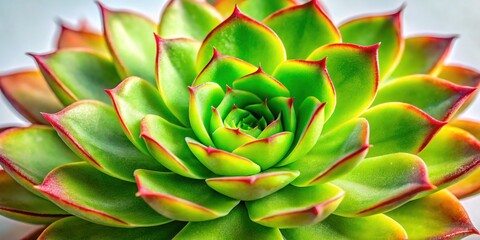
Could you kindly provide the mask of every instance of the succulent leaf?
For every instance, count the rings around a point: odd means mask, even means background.
[[[67,238],[71,240],[98,239],[108,240],[125,239],[145,239],[149,240],[158,239],[172,239],[183,227],[185,223],[176,221],[153,227],[131,228],[120,228],[100,225],[89,222],[76,217],[69,217],[58,221],[48,226],[38,238],[38,240],[61,240]]]
[[[127,181],[134,181],[133,172],[137,169],[145,169],[166,170],[159,163],[143,153],[135,147],[125,135],[113,108],[100,102],[94,101],[80,101],[71,105],[60,112],[55,114],[45,114],[46,119],[49,121],[72,151],[99,170],[111,176]]]
[[[365,156],[369,147],[369,127],[368,123],[364,118],[351,120],[326,134],[321,135],[314,147],[307,155],[286,167],[300,171],[300,175],[291,183],[296,186],[306,186],[325,183],[341,176],[351,171]]]
[[[242,90],[248,92],[253,93],[261,99],[270,99],[274,97],[289,97],[290,93],[288,89],[280,82],[276,79],[267,74],[259,67],[256,72],[245,76],[233,81],[233,85],[234,89]]]
[[[348,43],[352,43],[362,45],[372,45],[380,42],[381,44],[378,54],[380,75],[380,81],[389,76],[398,64],[402,55],[404,48],[404,41],[402,32],[401,15],[403,8],[402,6],[399,10],[390,14],[361,17],[353,19],[343,24],[339,27],[342,37],[343,42]]]
[[[53,91],[64,105],[68,105],[76,101],[84,99],[93,99],[109,103],[108,97],[104,94],[103,89],[112,88],[122,81],[116,70],[114,65],[110,60],[95,52],[91,52],[83,50],[73,50],[67,49],[65,50],[60,50],[54,53],[46,55],[32,55],[35,59],[43,75]]]
[[[57,98],[43,78],[40,72],[31,70],[33,71],[20,71],[6,75],[0,76],[0,90],[14,108],[28,120],[33,123],[44,124],[48,123],[41,114],[41,112],[56,112],[62,109],[63,105]]]
[[[437,119],[446,121],[449,120],[462,105],[472,94],[477,88],[468,87],[457,85],[445,80],[427,75],[411,75],[409,76],[402,77],[384,85],[380,88],[373,104],[373,106],[383,103],[392,102],[402,102],[410,104],[422,110],[431,116]]]
[[[474,170],[467,176],[461,180],[446,188],[458,198],[461,199],[469,197],[477,194],[480,193],[480,184],[478,180],[480,177],[480,168],[476,168],[478,169]]]
[[[63,23],[61,23],[60,28],[60,33],[57,40],[57,49],[76,48],[83,48],[93,50],[104,55],[110,59],[110,53],[107,46],[104,36],[93,31],[89,29],[89,27],[86,22],[81,22],[79,27],[77,29],[70,27]]]
[[[419,109],[411,105],[403,103],[392,102],[378,105],[366,111],[362,116],[368,120],[370,127],[370,143],[374,146],[369,149],[368,157],[378,156],[397,152],[416,153],[420,152],[428,143],[431,139],[446,123],[436,120]],[[389,132],[384,130],[389,128]]]
[[[334,184],[338,186],[346,192],[345,196],[339,207],[336,209],[335,214],[348,217],[357,216],[367,216],[387,211],[400,206],[420,193],[430,190],[434,188],[428,180],[427,172],[427,168],[421,158],[415,155],[404,153],[396,153],[377,157],[364,159],[360,164],[349,173],[333,181]]]
[[[437,74],[452,46],[455,37],[447,37],[425,36],[409,37],[405,39],[405,46],[403,54],[399,63],[391,75],[390,74],[390,79],[394,79],[403,76],[415,74],[431,74],[435,75]]]
[[[105,37],[116,67],[122,78],[130,76],[137,76],[146,80],[155,85],[155,45],[154,34],[158,26],[149,19],[136,13],[125,11],[115,11],[108,9],[100,3],[99,5],[103,19],[103,28]]]
[[[460,238],[472,234],[478,234],[478,232],[472,224],[465,210],[457,199],[452,194],[447,191],[441,191],[420,199],[409,202],[402,206],[386,214],[404,227],[410,239],[431,239],[447,237],[450,238]]]
[[[210,32],[203,42],[198,54],[197,63],[197,70],[201,70],[207,64],[210,59],[210,55],[214,47],[223,54],[236,57],[255,65],[261,65],[265,72],[271,73],[279,63],[285,60],[286,56],[282,42],[272,30],[264,25],[250,18],[242,13],[236,8],[232,15]],[[224,40],[229,38],[229,43]]]
[[[164,39],[157,37],[157,51],[156,66],[157,84],[160,94],[164,103],[168,108],[184,126],[189,126],[188,114],[189,94],[188,88],[196,77],[195,63],[198,50],[200,46],[199,42],[186,39]]]
[[[57,167],[72,162],[81,161],[64,143],[58,136],[54,129],[46,126],[36,126],[34,125],[26,128],[16,128],[4,131],[0,135],[0,163],[5,170],[19,183],[24,187],[34,193],[40,195],[32,186],[41,184],[43,180],[50,171]]]
[[[246,203],[250,219],[262,225],[274,228],[286,228],[299,227],[314,224],[324,219],[328,216],[335,210],[342,200],[344,196],[344,191],[332,184],[320,185],[300,188],[292,186],[287,186],[279,191],[258,200],[250,201]]]
[[[365,217],[341,217],[332,214],[326,219],[317,224],[299,228],[283,229],[281,231],[284,237],[288,239],[337,239],[341,240],[358,239],[408,239],[407,234],[401,225],[388,216],[381,214]]]
[[[196,0],[170,0],[167,4],[161,18],[158,30],[159,35],[164,38],[188,38],[198,40],[200,41],[204,39],[209,32],[223,20],[222,16],[216,10],[213,6],[202,1]]]
[[[4,171],[0,169],[0,194],[3,196],[0,199],[0,214],[16,220],[36,224],[48,224],[69,215],[69,214],[59,208],[51,202],[32,193],[20,185]]]
[[[138,190],[137,196],[141,197],[154,209],[162,215],[175,220],[186,221],[203,221],[215,219],[226,215],[240,202],[220,194],[207,186],[204,181],[185,178],[172,173],[164,173],[146,170],[136,170],[135,175],[137,180]],[[181,188],[176,187],[181,184]],[[203,196],[200,198],[197,196]]]
[[[335,110],[324,128],[329,130],[336,126],[361,114],[364,110],[370,106],[376,94],[378,85],[379,77],[378,61],[377,57],[379,44],[366,47],[350,44],[329,44],[321,47],[315,50],[307,59],[310,60],[320,60],[326,57],[329,59],[326,62],[328,72],[335,88],[336,100]]]
[[[327,44],[341,42],[341,36],[339,31],[321,8],[318,0],[312,0],[302,5],[296,5],[274,13],[266,18],[264,21],[265,25],[271,28],[280,38],[285,46],[288,59],[304,59],[314,50],[320,46]]]
[[[237,3],[242,12],[256,20],[261,21],[271,14],[279,10],[289,7],[294,6],[297,4],[295,0],[286,0],[268,1],[264,1],[247,0]],[[219,0],[218,2],[225,2],[229,1],[232,2],[236,1],[228,0]],[[233,9],[233,5],[230,9],[229,14]]]
[[[267,102],[268,108],[270,109],[274,116],[277,116],[281,114],[282,118],[282,122],[284,130],[294,132],[296,128],[297,121],[296,117],[295,108],[293,107],[294,99],[295,98],[280,97],[276,97],[271,99],[271,100]]]

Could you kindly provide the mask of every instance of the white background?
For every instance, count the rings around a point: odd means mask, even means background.
[[[446,34],[459,34],[460,38],[456,40],[452,53],[447,61],[459,63],[480,69],[480,0],[464,0],[460,1],[442,0],[403,1],[399,0],[322,0],[336,23],[340,23],[354,16],[393,11],[406,1],[407,6],[404,12],[404,30],[408,36],[427,33]],[[69,23],[76,24],[78,19],[86,18],[98,29],[100,29],[100,15],[94,0],[78,0],[74,1],[56,0],[0,0],[0,75],[19,68],[34,67],[34,61],[24,54],[26,52],[45,53],[53,50],[53,44],[58,32],[56,21],[61,19]],[[129,0],[102,0],[105,5],[112,8],[127,8],[141,12],[157,21],[165,0],[145,0],[141,1]],[[0,217],[0,239],[16,239],[23,235],[29,228],[34,230],[35,226],[20,224]],[[2,96],[0,96],[0,127],[14,123],[25,123],[23,119],[13,112]],[[480,197],[475,197],[463,201],[471,216],[476,227],[480,229]],[[473,119],[480,119],[480,102],[478,98],[476,103],[462,116]],[[476,236],[469,239],[477,239]]]

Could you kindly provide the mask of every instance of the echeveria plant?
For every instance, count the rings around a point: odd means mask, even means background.
[[[264,1],[218,0],[212,4],[195,0],[173,0],[168,3],[158,24],[136,13],[108,9],[100,4],[103,20],[103,35],[93,33],[85,25],[76,30],[62,25],[57,51],[44,55],[32,54],[40,71],[19,72],[0,77],[0,86],[5,96],[20,113],[33,123],[30,127],[4,129],[0,136],[0,163],[4,169],[0,174],[0,214],[22,221],[48,225],[38,239],[434,239],[455,238],[477,233],[458,199],[479,192],[480,123],[454,118],[471,102],[480,80],[479,73],[467,68],[443,63],[454,38],[439,36],[404,37],[401,30],[401,11],[355,19],[336,27],[316,0],[299,5],[292,0]]]

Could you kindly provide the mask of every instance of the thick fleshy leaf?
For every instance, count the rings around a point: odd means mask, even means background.
[[[451,192],[458,198],[463,199],[461,198],[466,198],[477,194],[480,193],[480,168],[478,168],[475,170],[470,174],[466,177],[454,184],[448,187],[447,189]]]
[[[208,82],[214,82],[218,84],[225,91],[227,90],[227,86],[232,86],[234,80],[251,73],[257,70],[255,66],[240,59],[225,55],[221,54],[215,49],[214,49],[212,57],[210,61],[201,72],[200,72],[192,85],[195,86]]]
[[[432,183],[438,187],[443,188],[454,183],[469,174],[479,166],[480,162],[480,141],[466,131],[455,127],[445,126],[438,133],[419,155],[427,165],[429,178]]]
[[[300,176],[294,180],[292,184],[298,186],[305,186],[326,183],[347,173],[353,169],[365,156],[369,147],[369,127],[368,122],[364,119],[354,119],[323,135],[321,135],[316,144],[308,154],[297,161],[287,166],[288,168],[300,171]]]
[[[284,85],[274,78],[267,74],[259,67],[256,72],[250,74],[238,79],[233,82],[233,88],[253,93],[262,99],[270,99],[274,97],[290,97],[290,93],[288,89]]]
[[[47,224],[69,215],[69,214],[59,208],[50,202],[32,193],[24,188],[20,185],[4,171],[0,169],[0,193],[2,197],[0,199],[0,214],[15,220],[36,224]]]
[[[186,137],[194,138],[195,136],[191,129],[181,127],[173,124],[158,116],[152,115],[147,115],[141,122],[141,136],[145,141],[150,154],[165,167],[173,172],[186,177],[200,179],[211,177],[213,174],[201,164],[191,152],[185,141]]]
[[[230,197],[236,199],[247,201],[259,199],[269,195],[281,189],[286,186],[296,178],[300,174],[296,171],[292,171],[283,169],[272,169],[255,175],[240,177],[220,177],[207,179],[206,182],[210,187],[222,194]]]
[[[185,126],[189,126],[188,114],[189,94],[188,88],[193,82],[196,76],[195,63],[198,50],[200,46],[199,42],[186,39],[162,39],[157,36],[157,54],[156,63],[157,85],[163,101],[168,108],[180,121]]]
[[[391,75],[390,79],[413,74],[431,74],[436,75],[439,71],[444,61],[450,50],[455,37],[443,37],[421,36],[406,38],[405,41],[405,49],[398,65]]]
[[[116,112],[125,134],[132,143],[140,150],[146,154],[148,153],[145,143],[140,137],[140,124],[143,118],[148,114],[152,114],[160,116],[173,124],[178,124],[178,120],[172,115],[164,104],[160,95],[154,87],[146,81],[137,77],[129,77],[116,87],[110,90],[106,90],[112,101]]]
[[[129,76],[137,76],[147,80],[154,85],[155,81],[155,40],[153,35],[156,31],[157,25],[149,19],[136,13],[124,11],[113,11],[108,9],[99,3],[103,19],[103,25],[104,35],[107,41],[108,46],[115,62],[118,71],[123,79]]]
[[[208,33],[222,21],[222,16],[209,4],[203,1],[195,0],[170,0],[167,5],[162,15],[158,29],[158,32],[161,37],[168,38],[177,38],[181,37],[199,40],[202,41]]]
[[[261,65],[265,72],[271,73],[279,63],[285,60],[286,56],[282,42],[273,31],[264,25],[248,17],[235,8],[235,10],[230,17],[223,22],[213,30],[209,34],[205,39],[199,51],[197,62],[197,70],[201,70],[207,64],[210,59],[211,53],[213,48],[226,55],[237,57],[248,62],[255,65]]]
[[[346,121],[359,115],[370,105],[374,98],[377,91],[379,76],[378,62],[377,58],[379,44],[365,47],[351,44],[330,44],[319,48],[312,53],[307,60],[320,60],[328,57],[326,63],[329,74],[334,86],[336,94],[336,104],[334,113],[326,123],[325,129],[331,129]]]
[[[477,88],[468,87],[457,85],[445,80],[427,75],[411,75],[409,76],[401,77],[392,82],[386,84],[380,88],[372,106],[388,102],[404,102],[416,106],[433,117],[440,120],[449,120],[455,113]]]
[[[64,143],[52,128],[44,126],[34,126],[24,128],[16,128],[2,132],[0,135],[0,163],[5,170],[18,182],[27,189],[35,193],[33,186],[41,183],[47,174],[56,167],[69,163],[77,161],[81,161]]]
[[[160,225],[172,221],[157,213],[146,204],[142,199],[135,197],[136,185],[132,183],[113,178],[95,169],[88,164],[84,163],[73,163],[64,165],[56,169],[49,173],[42,184],[35,187],[45,194],[49,200],[56,204],[68,212],[91,222],[109,226],[122,227],[139,227]]]
[[[39,71],[21,71],[10,74],[0,76],[0,90],[13,107],[28,120],[33,123],[47,124],[47,121],[42,116],[40,112],[55,112],[61,110],[63,106],[52,91],[42,76]]]
[[[225,237],[232,239],[251,239],[274,240],[282,240],[283,238],[279,230],[275,228],[270,228],[262,226],[251,221],[248,216],[247,211],[242,203],[241,203],[230,212],[227,216],[210,221],[190,222],[175,236],[174,240],[191,240],[214,239],[225,239]]]
[[[397,103],[395,102],[382,104],[374,107],[365,112],[362,116],[368,120],[370,127],[370,142],[373,146],[369,151],[368,156],[370,157],[399,152],[414,153],[420,152],[437,132],[446,123],[438,121],[419,109],[411,105],[403,103]]]
[[[219,105],[225,95],[223,91],[219,85],[212,83],[207,82],[201,85],[194,87],[189,87],[190,93],[189,114],[189,118],[192,129],[195,134],[200,141],[204,144],[208,146],[214,146],[214,145],[208,131],[210,127],[210,121],[212,113],[211,108]]]
[[[215,145],[219,148],[230,152],[243,145],[247,143],[252,142],[256,140],[256,138],[251,136],[248,134],[242,132],[237,128],[235,129],[231,128],[221,127],[217,129],[212,134],[212,138]]]
[[[317,224],[300,228],[284,229],[281,230],[283,236],[287,239],[335,239],[340,240],[363,239],[408,239],[406,232],[401,225],[386,215],[380,214],[367,217],[342,217],[334,215],[331,215],[326,219]]]
[[[341,36],[339,31],[321,8],[318,0],[312,0],[302,5],[297,5],[274,13],[264,20],[264,22],[268,27],[272,28],[274,32],[278,34],[284,45],[286,50],[288,59],[304,59],[314,50],[320,46],[331,43],[336,43],[341,41]]]
[[[275,134],[279,133],[283,131],[283,127],[281,121],[281,116],[279,116],[279,117],[268,124],[266,128],[256,137],[259,139],[261,139],[269,137]]]
[[[110,53],[107,46],[105,39],[102,35],[95,32],[91,30],[86,22],[81,22],[79,27],[75,28],[70,27],[63,23],[61,23],[60,28],[61,26],[60,33],[57,40],[57,49],[72,48],[84,48],[93,50],[106,56],[106,57],[110,57]]]
[[[346,194],[342,202],[335,212],[335,214],[343,216],[367,216],[387,211],[395,208],[403,204],[414,197],[419,193],[430,190],[434,188],[428,180],[427,173],[427,169],[423,161],[415,155],[404,153],[396,153],[373,158],[369,158],[365,159],[355,168],[348,174],[333,181],[334,184],[345,190]]]
[[[60,112],[55,114],[44,114],[45,118],[49,121],[69,147],[83,159],[88,162],[101,171],[107,174],[120,179],[134,182],[133,172],[138,169],[166,170],[159,163],[136,148],[125,135],[118,120],[113,108],[100,102],[94,101],[80,101],[71,105]]]
[[[294,162],[304,157],[315,145],[322,131],[325,120],[325,113],[326,103],[322,103],[316,98],[311,96],[306,98],[300,106],[298,113],[297,127],[295,133],[295,137],[293,141],[289,154],[276,165],[283,166]]]
[[[230,112],[235,108],[243,108],[249,105],[254,104],[262,103],[262,99],[261,99],[254,94],[246,91],[233,89],[228,86],[226,93],[220,104],[216,108],[221,118],[225,119]]]
[[[252,220],[258,223],[269,227],[278,228],[288,228],[299,227],[314,224],[324,219],[334,211],[343,199],[345,192],[341,189],[331,184],[320,185],[300,188],[292,186],[288,186],[279,191],[261,199],[252,201],[246,203],[249,215]]]
[[[313,96],[322,102],[326,103],[325,110],[325,121],[332,115],[336,103],[335,90],[326,68],[325,62],[326,58],[319,61],[306,61],[294,60],[283,62],[278,66],[273,74],[274,77],[284,84],[291,94],[295,99],[294,105],[297,110],[304,101],[308,96]]]
[[[466,211],[458,200],[452,194],[447,191],[441,191],[420,199],[412,201],[386,214],[404,227],[410,239],[430,239],[453,238],[461,238],[473,234],[479,234],[472,224]]]
[[[147,240],[160,239],[171,239],[184,227],[185,223],[179,222],[173,222],[154,227],[132,228],[119,228],[99,225],[74,217],[69,217],[56,222],[47,227],[39,237],[38,240],[62,240],[66,239],[73,240],[98,239],[106,240],[129,239],[143,239]]]
[[[372,45],[380,42],[379,52],[378,56],[379,60],[380,80],[388,77],[398,64],[402,55],[404,47],[404,41],[402,31],[402,25],[401,14],[403,9],[403,5],[398,11],[390,14],[370,16],[353,19],[343,24],[339,27],[342,37],[343,42],[348,43],[352,43],[362,45]]]
[[[294,107],[293,108],[294,102],[294,98],[279,97],[275,97],[267,102],[267,105],[269,109],[270,109],[274,116],[279,116],[281,113],[281,118],[284,130],[289,131],[295,131],[296,127],[297,120]]]
[[[461,119],[454,119],[447,124],[450,126],[460,128],[468,132],[480,140],[480,122],[475,121],[471,120]]]
[[[246,158],[233,154],[229,152],[214,148],[205,146],[192,139],[188,138],[187,137],[186,141],[190,150],[197,158],[202,164],[216,174],[225,176],[250,175],[255,174],[260,172],[260,166]]]
[[[293,6],[297,4],[295,0],[283,0],[269,1],[265,1],[245,0],[247,1],[242,1],[238,3],[240,9],[247,15],[259,21],[261,21],[268,16],[273,13],[284,8]],[[233,10],[233,5],[228,12],[227,17]],[[225,1],[235,2],[231,0],[220,0],[217,2]]]
[[[120,76],[118,75],[114,65],[110,60],[95,52],[91,51],[66,49],[67,50],[60,50],[51,54],[43,55],[32,55],[35,59],[43,75],[53,91],[63,104],[68,105],[76,101],[84,99],[90,99],[99,100],[105,102],[109,102],[108,97],[102,90],[112,88],[116,86],[121,80]]]
[[[478,88],[480,85],[480,72],[466,67],[455,65],[442,65],[438,73],[438,77],[459,85],[466,86],[474,87]],[[465,102],[457,112],[456,115],[460,114],[462,112],[472,103],[474,98],[476,94],[472,94]]]
[[[282,132],[271,136],[267,138],[256,140],[245,144],[235,149],[233,153],[249,159],[257,164],[264,170],[269,168],[273,166],[279,162],[285,155],[290,147],[293,141],[294,135],[290,132]]]
[[[145,170],[136,170],[135,175],[137,180],[138,190],[137,196],[141,197],[154,209],[161,214],[174,220],[187,221],[205,221],[221,217],[226,215],[240,202],[218,193],[207,186],[204,181],[185,178],[172,173],[163,173]],[[180,189],[178,186],[182,186]],[[202,196],[200,199],[198,196]]]

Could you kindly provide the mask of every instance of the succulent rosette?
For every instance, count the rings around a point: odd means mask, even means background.
[[[478,233],[458,200],[479,192],[480,123],[454,118],[471,102],[480,80],[480,74],[469,68],[443,63],[455,38],[439,36],[404,37],[401,30],[401,9],[392,13],[356,18],[336,28],[317,0],[299,4],[291,0],[267,1],[241,1],[219,0],[212,4],[195,0],[171,0],[166,6],[158,25],[143,16],[126,11],[111,10],[100,5],[103,18],[103,35],[95,33],[84,24],[78,29],[62,26],[57,51],[44,55],[32,54],[40,70],[2,75],[0,85],[5,97],[34,125],[4,130],[0,135],[0,163],[4,169],[0,175],[0,214],[22,221],[47,225],[39,239],[305,239],[397,239],[454,238]]]

